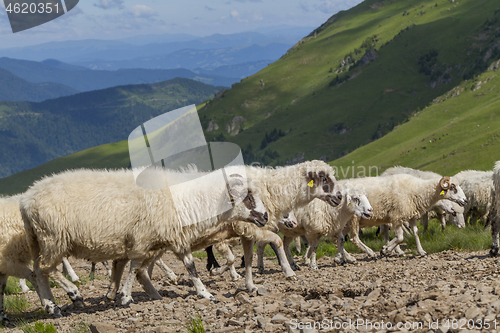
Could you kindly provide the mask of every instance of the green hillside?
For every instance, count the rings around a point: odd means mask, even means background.
[[[368,0],[353,8],[335,15],[298,44],[279,60],[225,92],[221,97],[211,100],[201,112],[206,130],[217,124],[218,130],[207,131],[207,138],[225,138],[246,147],[250,142],[251,148],[246,150],[246,161],[262,160],[266,163],[283,164],[295,157],[295,161],[320,157],[326,160],[336,159],[388,133],[397,125],[466,78],[470,78],[486,69],[494,59],[499,57],[499,3],[487,0],[465,0],[460,2],[445,0],[380,1]],[[367,53],[375,60],[363,65],[359,60]]]
[[[500,160],[500,60],[491,66],[490,71],[464,83],[437,99],[428,107],[414,115],[407,123],[403,124],[387,135],[356,150],[350,154],[332,162],[339,169],[339,178],[349,178],[353,176],[363,176],[363,171],[369,176],[370,166],[374,177],[378,166],[381,172],[388,167],[400,165],[426,170],[431,170],[446,175],[451,175],[466,169],[491,170],[495,161]]]
[[[17,102],[0,102],[0,178],[31,168],[59,157],[102,144],[120,141],[127,138],[131,131],[140,124],[167,111],[188,105],[200,103],[217,93],[221,88],[208,85],[188,79],[177,79],[151,84],[122,86],[68,96],[39,103]]]
[[[58,97],[71,95],[79,92],[78,91],[70,87],[61,84],[49,82],[41,83],[32,83],[18,77],[6,70],[0,68],[0,100],[23,101],[31,101],[36,102]]]

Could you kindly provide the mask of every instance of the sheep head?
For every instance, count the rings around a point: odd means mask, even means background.
[[[455,183],[453,179],[449,177],[442,177],[439,182],[439,188],[441,199],[446,199],[456,203],[463,208],[467,203],[467,199],[463,191],[457,183]]]
[[[268,221],[268,214],[262,202],[258,196],[256,189],[254,192],[254,184],[250,180],[244,179],[239,175],[232,175],[229,177],[237,176],[237,178],[232,178],[226,183],[228,198],[229,201],[233,207],[233,209],[237,209],[243,220],[253,223],[259,227],[263,227]]]
[[[334,176],[334,171],[332,167],[327,164],[323,162],[324,167],[317,168],[317,167],[313,170],[308,170],[306,174],[305,181],[309,190],[309,194],[314,198],[318,198],[328,203],[332,206],[335,207],[339,205],[342,199],[342,195],[339,188],[338,184]]]
[[[298,222],[297,221],[296,217],[293,212],[294,211],[289,211],[291,212],[286,213],[278,219],[278,223],[282,223],[286,227],[290,229],[297,227]]]

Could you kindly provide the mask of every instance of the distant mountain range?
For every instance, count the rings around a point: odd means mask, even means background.
[[[90,70],[83,67],[67,64],[54,60],[39,62],[6,58],[0,58],[0,69],[4,69],[0,74],[0,81],[13,80],[14,75],[23,80],[36,84],[50,82],[44,86],[47,91],[44,96],[43,90],[34,94],[34,98],[19,99],[23,96],[17,88],[5,86],[4,94],[0,93],[0,100],[14,100],[37,101],[68,95],[80,92],[102,89],[122,85],[152,83],[168,80],[178,77],[191,79],[216,86],[223,86],[228,87],[239,79],[199,73],[198,74],[186,69],[155,70],[147,69],[127,69],[114,71],[96,70]],[[19,96],[16,98],[9,98],[9,96]],[[10,77],[3,80],[3,76]]]
[[[61,84],[49,82],[41,83],[32,83],[20,78],[5,70],[0,68],[0,100],[23,101],[27,101],[36,102],[58,97],[70,95],[77,93],[78,91],[70,87]]]
[[[0,177],[4,177],[36,166],[55,158],[94,146],[126,139],[132,130],[143,122],[166,112],[183,106],[200,103],[212,97],[223,88],[204,84],[193,80],[177,78],[172,80],[151,84],[122,86],[78,94],[45,101],[40,103],[16,102],[0,102]]]
[[[235,47],[242,48],[255,44],[264,47],[270,44],[283,44],[291,46],[314,29],[310,27],[277,27],[268,34],[257,32],[247,32],[224,35],[216,34],[204,37],[199,37],[183,34],[169,35],[171,34],[159,35],[135,36],[122,40],[84,40],[52,42],[31,46],[0,49],[0,57],[6,57],[37,61],[42,61],[46,59],[56,59],[68,63],[80,63],[101,60],[113,61],[122,60],[128,60],[153,56],[162,56],[182,50],[205,50],[226,49]],[[260,59],[269,59],[269,57],[263,57]],[[113,69],[111,68],[99,68],[103,69]]]

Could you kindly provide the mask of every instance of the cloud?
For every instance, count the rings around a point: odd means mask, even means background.
[[[302,2],[299,3],[299,8],[304,12],[308,12],[310,11],[309,7],[306,3]]]
[[[143,5],[135,5],[130,8],[127,11],[130,16],[137,18],[150,18],[158,15],[158,13],[150,7]]]
[[[238,11],[234,10],[233,9],[230,13],[233,18],[237,18],[239,15]]]
[[[262,0],[232,0],[234,1],[242,3],[249,2],[262,2]]]
[[[95,4],[94,2],[94,6],[103,9],[107,10],[105,9],[117,8],[122,9],[124,8],[123,1],[124,0],[98,0]]]
[[[215,11],[215,9],[208,6],[205,6],[205,9],[209,11]]]

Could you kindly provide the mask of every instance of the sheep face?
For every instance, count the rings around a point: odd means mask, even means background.
[[[233,206],[233,214],[239,220],[245,221],[253,223],[259,227],[265,226],[268,220],[268,214],[262,202],[253,187],[254,187],[252,182],[248,180],[247,187],[241,179],[230,179],[226,185],[228,190],[228,199]]]
[[[290,211],[290,212],[283,215],[282,217],[278,219],[278,223],[282,223],[286,227],[290,229],[297,227],[297,221],[296,217],[293,212],[294,211]]]
[[[326,170],[320,170],[318,171],[308,171],[306,178],[306,183],[309,189],[309,193],[313,198],[317,198],[322,200],[328,203],[332,206],[335,207],[339,205],[342,199],[342,195],[340,189],[332,171],[331,175]]]
[[[370,219],[373,215],[373,209],[369,202],[368,198],[363,194],[357,194],[351,195],[347,194],[346,197],[347,206],[351,209],[353,214],[359,217],[366,219]]]
[[[441,199],[446,199],[456,203],[463,208],[467,203],[467,199],[463,191],[458,184],[452,178],[448,177],[442,177],[439,183],[439,187],[440,195]]]

